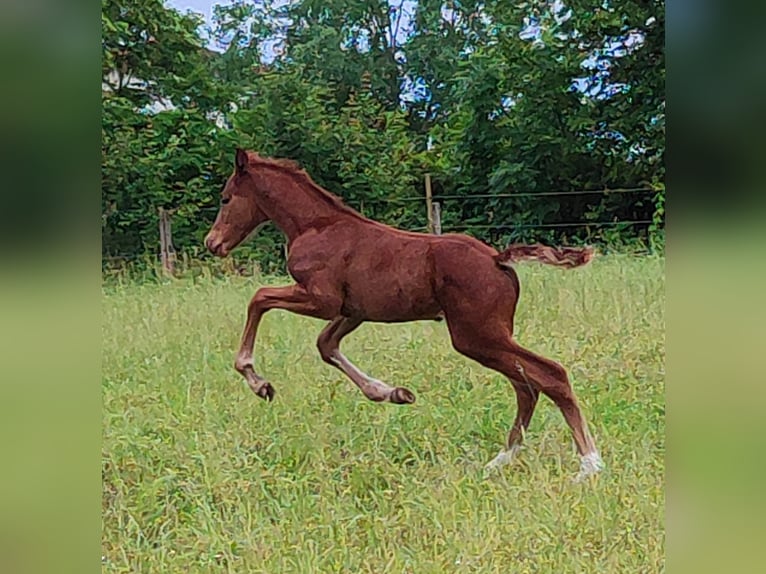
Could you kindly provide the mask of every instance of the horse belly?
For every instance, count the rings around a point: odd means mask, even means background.
[[[351,269],[344,293],[344,314],[361,316],[370,321],[397,322],[435,318],[440,309],[433,292],[431,280],[424,257],[406,257],[393,261],[367,265],[362,268]]]

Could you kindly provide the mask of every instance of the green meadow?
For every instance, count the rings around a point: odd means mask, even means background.
[[[110,280],[103,286],[102,572],[385,573],[511,572],[516,573],[655,573],[664,571],[665,340],[664,329],[664,258],[609,255],[573,272],[532,264],[517,265],[523,289],[516,318],[516,339],[523,345],[565,365],[607,467],[602,474],[581,484],[572,483],[580,462],[562,415],[547,398],[541,398],[518,459],[486,479],[482,467],[496,455],[515,416],[515,397],[509,381],[452,350],[445,323],[365,324],[343,341],[343,353],[373,377],[412,389],[418,400],[410,406],[370,403],[344,375],[322,362],[314,344],[324,322],[279,311],[266,314],[256,340],[256,369],[272,382],[278,394],[271,404],[254,396],[232,367],[249,299],[259,286],[288,283],[288,278],[201,275],[160,281]]]

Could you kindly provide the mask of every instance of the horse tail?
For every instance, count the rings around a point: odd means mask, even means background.
[[[573,268],[585,265],[593,259],[595,251],[592,247],[553,247],[540,244],[525,245],[521,244],[512,244],[505,250],[494,257],[498,266],[508,268],[515,262],[526,260],[534,260],[545,264],[568,268]]]

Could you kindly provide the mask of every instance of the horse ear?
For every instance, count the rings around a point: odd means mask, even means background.
[[[238,147],[236,151],[235,162],[235,166],[238,173],[241,174],[245,173],[247,167],[249,162],[248,156],[246,151]]]

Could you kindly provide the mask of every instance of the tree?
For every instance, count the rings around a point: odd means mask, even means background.
[[[426,170],[433,176],[435,198],[443,202],[444,229],[462,229],[489,241],[594,239],[591,228],[534,227],[588,221],[653,219],[652,230],[660,230],[664,221],[664,1],[539,0],[517,3],[494,0],[294,0],[238,1],[217,7],[212,35],[222,52],[210,52],[200,34],[200,19],[165,7],[161,0],[102,0],[102,209],[105,253],[134,254],[157,248],[157,207],[173,209],[174,240],[180,249],[198,248],[216,210],[217,193],[230,171],[231,155],[235,145],[298,161],[319,184],[376,219],[414,230],[425,225],[421,178]],[[269,231],[241,253],[274,266],[281,262],[280,237]],[[653,197],[629,194],[550,195],[554,192],[647,187],[657,190]],[[601,240],[635,236],[638,228],[619,229]]]
[[[221,162],[224,149],[234,145],[234,136],[220,125],[221,112],[226,106],[228,92],[217,85],[210,65],[211,55],[204,47],[197,29],[201,22],[197,17],[166,8],[161,0],[102,0],[102,222],[104,251],[131,255],[152,248],[157,238],[157,207],[180,207],[181,231],[175,235],[181,247],[191,245],[193,237],[198,238],[198,228],[191,235],[183,232],[183,218],[197,217],[201,205],[211,203],[210,186],[220,185],[224,173]]]

